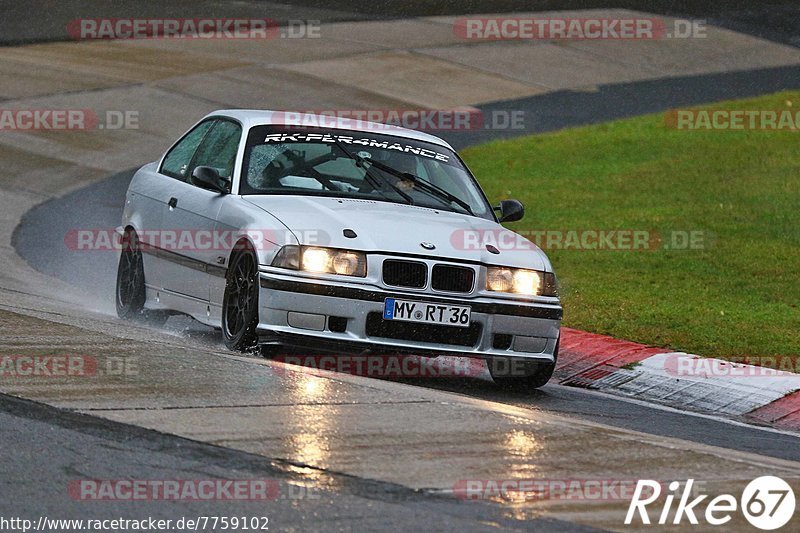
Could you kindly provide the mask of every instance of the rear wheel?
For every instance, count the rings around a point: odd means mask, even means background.
[[[169,316],[167,312],[149,310],[145,309],[146,295],[145,277],[141,247],[136,232],[132,230],[126,230],[122,240],[122,246],[116,284],[116,310],[119,317],[126,320],[140,320],[156,326],[163,324]]]
[[[554,353],[554,361],[550,363],[526,362],[521,363],[508,360],[491,359],[487,361],[488,367],[494,382],[502,388],[518,391],[524,391],[542,387],[551,380],[555,367],[559,349],[559,341],[557,341]]]
[[[225,292],[223,300],[222,321],[222,331],[225,344],[229,349],[237,351],[254,351],[258,344],[258,338],[256,330],[258,323],[258,278],[257,259],[251,249],[245,249],[234,256],[228,272]]]

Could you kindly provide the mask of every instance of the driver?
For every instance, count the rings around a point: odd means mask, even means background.
[[[391,153],[383,163],[399,172],[417,175],[417,161],[416,157],[404,154],[399,154]],[[382,173],[396,186],[405,192],[410,191],[414,189],[414,185],[413,181],[400,178],[392,174],[384,172]]]

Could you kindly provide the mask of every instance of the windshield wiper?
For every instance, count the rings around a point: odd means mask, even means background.
[[[401,179],[411,182],[424,191],[441,200],[456,204],[472,216],[476,216],[472,210],[471,206],[465,201],[442,188],[427,181],[420,177],[410,173],[400,171],[383,163],[369,159],[370,164],[378,168],[396,176]]]
[[[346,149],[339,140],[334,137],[334,142],[339,149],[349,158],[355,161],[357,166],[364,169],[365,173],[365,177],[372,187],[388,201],[388,197],[383,193],[381,185],[370,170],[365,164],[365,162],[375,163],[369,159],[364,158],[356,154],[353,154]],[[392,188],[396,192],[410,205],[414,204],[413,198],[397,186],[385,179],[381,179],[380,181]]]

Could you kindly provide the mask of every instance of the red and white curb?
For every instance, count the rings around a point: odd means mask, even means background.
[[[559,358],[554,380],[563,384],[607,391],[633,398],[701,412],[744,418],[757,423],[767,424],[777,428],[800,431],[800,374],[699,356],[680,352],[667,352],[663,349],[562,327]]]

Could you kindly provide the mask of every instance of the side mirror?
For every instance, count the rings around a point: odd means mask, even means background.
[[[230,180],[226,178],[222,178],[217,170],[208,166],[197,166],[194,170],[191,177],[191,183],[202,188],[224,194],[228,193],[228,187]]]
[[[501,201],[499,205],[493,209],[500,211],[499,222],[513,222],[521,220],[524,216],[524,207],[522,203],[517,200],[510,199]]]

